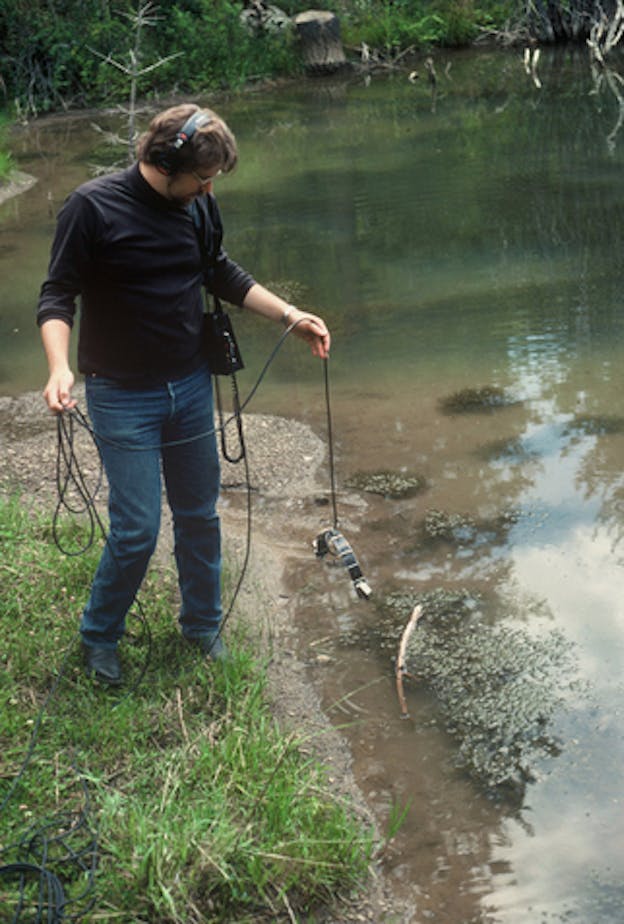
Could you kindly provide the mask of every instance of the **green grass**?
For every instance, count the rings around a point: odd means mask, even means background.
[[[6,149],[6,143],[5,134],[8,122],[7,114],[0,110],[0,185],[9,179],[15,168],[15,162],[13,157]]]
[[[66,911],[86,921],[162,924],[293,920],[293,915],[312,915],[337,893],[343,894],[365,883],[373,846],[372,833],[361,826],[350,806],[335,795],[323,768],[305,753],[303,738],[278,727],[267,698],[265,668],[240,629],[227,635],[234,656],[230,665],[206,665],[182,642],[175,628],[175,583],[173,574],[152,572],[141,595],[143,613],[151,629],[151,646],[140,619],[131,617],[121,653],[127,680],[121,691],[104,691],[85,677],[79,659],[78,622],[99,550],[75,557],[61,556],[52,539],[48,523],[13,501],[0,501],[0,632],[3,638],[0,679],[0,805],[0,866],[17,861],[20,841],[34,848],[27,861],[39,865],[42,851],[41,825],[46,826],[47,868],[58,876],[70,901]],[[14,911],[18,883],[0,879],[0,907]],[[25,885],[25,902],[37,900],[39,879]],[[95,875],[89,872],[98,848]]]
[[[0,151],[0,183],[7,181],[15,168],[15,163],[10,153],[4,151]]]

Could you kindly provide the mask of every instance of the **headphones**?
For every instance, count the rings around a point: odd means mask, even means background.
[[[159,153],[155,160],[155,165],[159,167],[168,175],[175,173],[177,171],[179,162],[179,153],[183,146],[189,142],[198,129],[212,121],[214,117],[205,111],[199,110],[190,116],[177,133],[168,150]]]

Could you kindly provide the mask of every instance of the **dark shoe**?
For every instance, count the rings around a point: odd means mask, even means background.
[[[100,683],[112,686],[116,686],[122,684],[122,675],[120,662],[116,649],[100,646],[87,646],[83,644],[83,651],[85,663],[85,671],[88,677],[92,677]]]
[[[198,637],[186,637],[186,640],[194,647],[198,647],[202,654],[214,661],[224,663],[230,660],[229,652],[219,632],[215,631]]]

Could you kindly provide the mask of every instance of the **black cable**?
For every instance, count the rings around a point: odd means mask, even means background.
[[[76,556],[88,551],[95,539],[96,525],[123,578],[123,570],[113,551],[107,531],[95,503],[97,494],[101,485],[103,467],[100,453],[95,434],[82,413],[77,407],[69,413],[67,420],[65,413],[57,415],[57,472],[58,502],[54,512],[52,529],[55,542],[60,551],[69,556]],[[74,421],[79,422],[88,433],[96,450],[99,463],[99,472],[95,491],[90,491],[75,451],[74,428]],[[87,515],[89,525],[87,541],[74,550],[70,550],[62,541],[59,529],[60,517],[64,509],[73,515],[83,513]],[[136,609],[143,633],[147,641],[147,652],[138,676],[132,685],[115,703],[114,708],[130,696],[140,685],[146,673],[151,659],[152,645],[152,635],[150,625],[142,606],[140,598],[136,597],[133,604]],[[72,485],[83,502],[81,507],[72,507],[67,498]],[[66,465],[63,473],[61,463]]]
[[[329,362],[326,358],[323,362],[324,368],[324,373],[325,395],[328,436],[330,480],[331,495],[333,514],[333,525],[334,529],[338,529],[338,518],[336,492],[334,450],[330,396],[329,373]]]
[[[94,883],[99,851],[97,836],[88,823],[90,808],[89,791],[84,777],[79,777],[83,795],[83,808],[76,812],[59,812],[46,821],[32,825],[17,842],[0,850],[0,858],[16,857],[14,861],[0,865],[0,879],[10,882],[18,880],[18,892],[11,922],[15,924],[22,920],[21,915],[27,904],[29,915],[35,910],[35,917],[27,920],[36,924],[46,921],[52,924],[63,921],[77,921],[95,904]],[[4,810],[18,783],[22,779],[31,760],[42,717],[62,675],[71,649],[66,654],[62,667],[39,713],[27,754],[0,808],[0,813]],[[66,869],[66,879],[73,872],[73,879],[87,878],[83,890],[69,898],[59,875],[49,868],[52,863],[58,868]],[[27,898],[28,883],[38,888],[37,900]],[[78,836],[82,836],[81,846],[77,850],[71,843]]]
[[[334,447],[330,394],[329,373],[329,360],[324,359],[324,374],[326,413],[328,433],[328,443],[331,497],[333,513],[333,527],[322,531],[316,538],[313,544],[318,558],[324,558],[329,552],[335,557],[336,561],[346,568],[353,583],[354,588],[358,597],[369,600],[373,592],[363,574],[357,558],[350,544],[339,530],[336,491]]]
[[[236,374],[230,376],[232,388],[233,415],[230,419],[234,418],[236,422],[239,442],[239,450],[237,455],[232,455],[229,451],[227,443],[227,431],[224,419],[219,381],[219,377],[215,377],[215,391],[218,417],[220,425],[218,429],[220,433],[222,454],[225,460],[232,464],[238,464],[246,455],[242,427],[242,409],[240,403],[240,398]]]
[[[52,533],[57,548],[67,556],[78,556],[86,552],[91,546],[95,538],[96,516],[95,499],[101,486],[103,468],[100,455],[98,451],[99,466],[98,481],[95,491],[89,491],[75,454],[74,441],[75,425],[76,421],[83,423],[84,417],[77,407],[74,413],[57,415],[57,442],[56,465],[57,503],[52,519]],[[89,527],[86,541],[76,549],[72,550],[63,544],[59,530],[60,517],[63,510],[75,515],[87,514]],[[79,507],[73,507],[67,499],[72,485],[76,490],[82,502]]]
[[[145,451],[145,447],[130,447],[102,437],[96,433],[79,407],[75,407],[57,416],[57,487],[59,499],[53,517],[53,535],[58,548],[67,555],[79,555],[86,551],[94,541],[96,523],[108,543],[107,533],[95,505],[95,497],[101,485],[103,468],[97,440],[104,440],[115,448]],[[234,464],[245,461],[245,482],[247,486],[247,524],[246,551],[240,574],[228,608],[210,647],[212,649],[234,607],[245,577],[250,557],[251,535],[251,493],[250,476],[242,420],[242,412],[252,400],[265,376],[290,333],[305,319],[305,315],[284,330],[268,357],[246,399],[241,403],[235,372],[231,374],[233,398],[233,413],[224,421],[223,416],[218,378],[214,376],[219,418],[219,426],[189,438],[161,443],[158,447],[147,447],[153,450],[188,444],[217,432],[221,434],[222,453],[225,459]],[[76,421],[89,435],[98,452],[99,470],[96,490],[90,493],[74,451],[74,425]],[[89,525],[87,541],[75,551],[71,551],[64,546],[60,538],[58,523],[63,509],[73,513],[87,512]],[[236,422],[240,448],[237,456],[232,456],[228,451],[226,434],[227,428],[232,422]],[[83,502],[81,507],[73,509],[67,501],[67,494],[72,483]],[[148,635],[148,648],[151,653],[151,634],[148,622],[137,597],[135,604],[140,614],[143,627]],[[333,453],[330,424],[330,450],[332,461],[332,498],[336,520],[336,503],[333,479]],[[149,659],[149,655],[137,681],[123,699],[137,687],[146,673]],[[326,400],[329,414],[329,387],[326,380]],[[61,468],[61,460],[65,465],[64,473]]]
[[[252,495],[251,482],[248,458],[241,419],[239,420],[240,458],[244,463],[245,475],[247,516],[246,521],[246,529],[245,552],[238,579],[231,596],[227,609],[222,617],[220,626],[205,654],[209,655],[221,634],[233,611],[244,580],[247,572],[251,553],[252,523]]]
[[[158,444],[138,447],[116,441],[96,433],[86,417],[77,406],[64,412],[63,416],[67,414],[76,417],[78,421],[91,435],[94,440],[99,440],[117,449],[139,452],[155,451],[189,444],[200,440],[223,430],[230,426],[247,407],[255,395],[267,372],[287,338],[298,325],[309,317],[304,314],[300,319],[289,325],[281,335],[261,370],[253,386],[244,401],[238,403],[238,407],[233,412],[219,427],[215,427],[190,437],[162,442]]]

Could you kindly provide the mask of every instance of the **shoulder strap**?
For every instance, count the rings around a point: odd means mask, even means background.
[[[209,265],[210,261],[205,239],[205,234],[204,217],[199,207],[197,199],[194,199],[190,207],[190,212],[196,233],[203,265],[206,269]],[[223,310],[219,299],[213,293],[214,309],[215,313],[222,314]]]

